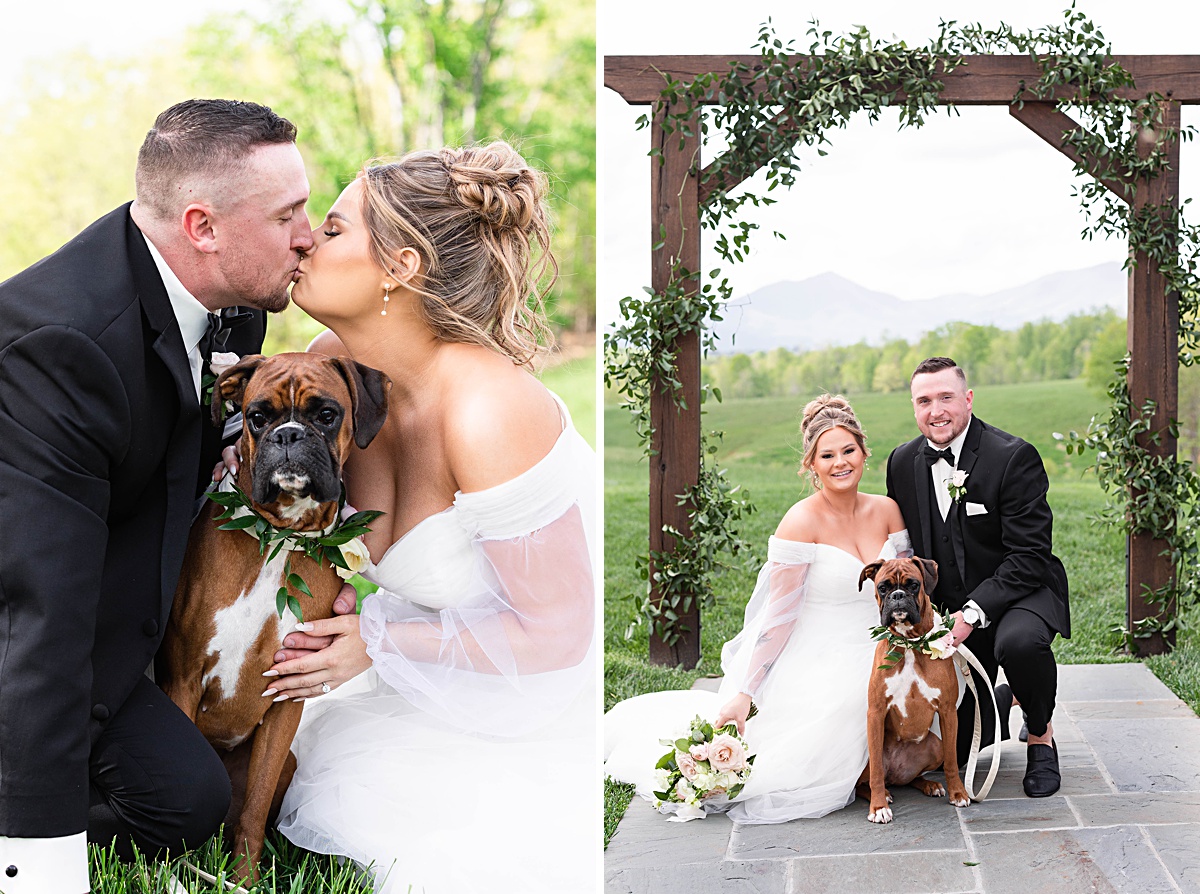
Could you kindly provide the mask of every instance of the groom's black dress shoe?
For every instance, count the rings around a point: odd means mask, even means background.
[[[1013,695],[1011,689],[1007,683],[1002,683],[994,688],[994,694],[999,714],[999,734],[995,741],[1002,741],[1010,738],[1009,723],[1009,717],[1013,701]]]
[[[1027,796],[1035,798],[1051,796],[1060,789],[1061,781],[1056,743],[1052,740],[1051,745],[1037,744],[1029,744],[1027,751],[1027,767],[1023,782],[1023,788]]]

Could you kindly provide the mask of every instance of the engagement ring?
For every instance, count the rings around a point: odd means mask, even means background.
[[[321,685],[321,690],[322,694],[327,694],[332,690],[328,682],[323,682]]]

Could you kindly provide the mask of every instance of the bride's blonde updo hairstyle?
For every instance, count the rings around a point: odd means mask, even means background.
[[[802,467],[808,471],[814,488],[820,488],[819,479],[813,467],[819,437],[831,429],[839,427],[851,434],[866,458],[872,455],[866,445],[866,437],[851,406],[844,396],[826,393],[811,401],[804,408],[800,429],[803,441]]]
[[[510,144],[499,141],[483,146],[413,152],[394,162],[367,166],[361,174],[364,184],[363,214],[370,233],[373,258],[385,270],[393,270],[398,252],[413,247],[421,257],[421,274],[408,284],[419,294],[422,317],[441,341],[479,344],[498,350],[520,365],[527,365],[553,341],[546,323],[543,301],[558,273],[549,245],[550,229],[546,176],[530,166]]]

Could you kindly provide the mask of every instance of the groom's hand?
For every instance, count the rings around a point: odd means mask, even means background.
[[[964,621],[962,611],[957,611],[950,616],[954,619],[952,633],[955,646],[965,641],[970,634],[974,629],[971,625]]]
[[[301,657],[327,646],[334,641],[334,636],[314,636],[299,632],[290,632],[283,639],[283,648],[276,652],[274,656],[275,664]],[[352,614],[357,610],[357,591],[347,582],[342,587],[332,606],[336,616]]]

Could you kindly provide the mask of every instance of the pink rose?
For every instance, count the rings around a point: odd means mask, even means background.
[[[689,754],[677,751],[676,758],[680,771],[686,779],[691,780],[695,778],[698,772],[695,762]]]
[[[689,750],[691,757],[696,761],[704,761],[708,759],[709,753],[709,748],[708,743],[699,743],[691,746]]]
[[[737,739],[728,734],[718,734],[712,741],[709,747],[709,761],[714,770],[719,772],[728,770],[739,771],[746,766],[746,755],[744,747]]]

